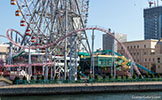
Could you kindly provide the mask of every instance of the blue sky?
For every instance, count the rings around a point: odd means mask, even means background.
[[[143,9],[149,6],[147,0],[90,0],[90,6],[89,10],[88,25],[86,26],[97,25],[107,28],[111,28],[113,32],[114,31],[120,33],[124,33],[128,35],[128,37],[127,37],[129,41],[136,40],[141,40],[144,38],[144,34],[143,15]],[[21,18],[22,17],[17,17],[15,16],[15,12],[17,8],[17,6],[14,6],[10,5],[10,0],[1,0],[0,9],[1,14],[0,15],[0,34],[5,34],[7,29],[13,28],[19,31],[25,29],[19,26]],[[102,34],[97,34],[97,31],[96,33],[95,48],[101,48],[102,46]],[[4,39],[0,39],[0,42],[4,42],[5,41]],[[87,35],[90,36],[90,35],[91,34]]]

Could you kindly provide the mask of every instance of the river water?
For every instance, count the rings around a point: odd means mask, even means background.
[[[38,96],[20,96],[8,97],[10,96],[6,97],[1,97],[1,99],[0,100],[162,100],[162,92],[125,92],[123,93],[94,93],[84,94],[64,95],[56,95],[40,96],[42,95]]]

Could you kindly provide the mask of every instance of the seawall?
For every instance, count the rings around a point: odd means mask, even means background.
[[[104,92],[122,92],[139,91],[162,91],[162,82],[126,82],[124,83],[90,83],[66,84],[43,84],[25,85],[16,85],[6,86],[0,87],[0,96],[4,96],[13,95],[11,96],[20,95],[39,95],[56,94],[68,94],[83,93],[87,93]]]

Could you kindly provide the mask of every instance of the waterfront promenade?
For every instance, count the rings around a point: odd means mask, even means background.
[[[32,95],[49,94],[66,94],[83,93],[87,93],[110,92],[121,92],[138,91],[162,91],[162,82],[158,82],[158,81],[156,82],[125,82],[119,83],[121,82],[113,83],[84,83],[66,84],[41,84],[23,85],[13,85],[0,87],[0,94],[1,96],[10,95]]]

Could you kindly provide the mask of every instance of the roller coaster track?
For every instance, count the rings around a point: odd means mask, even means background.
[[[20,44],[17,43],[11,39],[10,34],[12,32],[14,32],[19,35],[22,36],[19,32],[13,29],[11,29],[7,30],[6,35],[5,37],[8,38],[8,39],[12,44],[21,48],[22,49],[32,49],[43,48],[47,48],[52,46],[55,45],[61,41],[62,41],[66,38],[72,36],[72,35],[77,33],[81,31],[92,30],[97,30],[105,33],[109,35],[113,38],[122,46],[126,53],[128,57],[131,61],[133,65],[133,67],[139,76],[141,74],[139,70],[138,69],[138,68],[134,62],[133,58],[132,57],[127,49],[124,45],[124,44],[119,41],[115,36],[106,29],[104,29],[96,26],[94,27],[90,27],[84,28],[77,30],[74,31],[69,33],[65,36],[64,36],[53,42],[49,44],[40,45],[34,46],[24,46]],[[32,64],[35,66],[40,65],[44,65],[48,63],[40,63],[38,64]],[[17,66],[28,66],[28,64],[20,64]],[[17,65],[4,65],[7,67],[12,66],[10,67],[14,66],[13,67]],[[48,65],[52,64],[54,63],[49,62]]]

